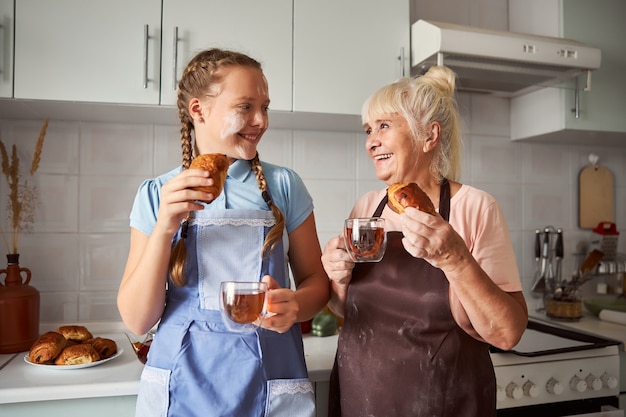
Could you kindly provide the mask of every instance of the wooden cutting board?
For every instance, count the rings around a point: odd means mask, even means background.
[[[605,167],[594,165],[590,165],[581,170],[579,177],[579,228],[594,228],[601,222],[607,221],[614,222],[614,181],[613,174]]]

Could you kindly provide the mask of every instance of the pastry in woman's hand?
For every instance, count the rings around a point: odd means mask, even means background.
[[[43,364],[53,363],[54,360],[65,347],[67,343],[67,339],[61,334],[57,332],[50,331],[43,334],[34,342],[29,351],[29,359],[30,363]]]
[[[426,193],[415,183],[395,183],[389,186],[387,190],[388,198],[388,205],[394,212],[402,214],[406,207],[413,207],[432,215],[436,215],[436,211],[432,202]]]
[[[61,366],[66,365],[72,365],[87,364],[95,362],[101,359],[99,355],[92,345],[83,343],[64,348],[55,360],[54,363]]]
[[[229,165],[228,158],[223,154],[211,153],[213,154],[203,154],[195,157],[190,164],[190,168],[197,169],[201,169],[209,171],[211,177],[214,181],[214,185],[212,186],[193,187],[194,190],[202,191],[207,193],[211,193],[216,199],[222,191],[225,183]],[[204,201],[208,203],[209,201]]]

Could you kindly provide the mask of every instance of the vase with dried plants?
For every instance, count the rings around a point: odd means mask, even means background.
[[[7,268],[0,270],[0,278],[4,276],[4,283],[0,282],[0,353],[12,353],[28,350],[39,335],[40,294],[35,288],[29,285],[31,278],[31,272],[28,268],[20,267],[18,248],[20,233],[30,231],[34,220],[34,216],[37,200],[37,191],[32,179],[39,167],[44,140],[49,120],[45,119],[36,144],[32,162],[25,181],[19,167],[20,162],[15,143],[12,147],[10,156],[2,140],[0,140],[0,152],[2,159],[2,172],[7,181],[8,189],[7,211],[8,215],[8,231],[0,226],[0,232],[7,249]]]

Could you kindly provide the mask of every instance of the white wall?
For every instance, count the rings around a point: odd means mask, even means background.
[[[33,232],[22,235],[19,247],[21,265],[32,270],[32,283],[41,293],[43,321],[118,320],[115,298],[128,251],[128,215],[137,186],[144,179],[166,171],[180,163],[178,126],[87,123],[52,120],[48,129],[40,168],[36,178],[41,197]],[[626,147],[572,146],[510,142],[508,100],[483,96],[461,95],[459,101],[463,110],[465,129],[462,181],[490,192],[498,199],[505,213],[526,287],[531,285],[534,263],[532,251],[534,230],[549,225],[564,228],[566,258],[564,272],[572,271],[577,242],[590,240],[590,231],[577,229],[577,181],[579,170],[587,164],[587,155],[591,152],[599,154],[601,163],[609,167],[615,176],[617,225],[624,225],[626,216]],[[262,159],[294,168],[300,173],[314,198],[321,245],[337,234],[355,199],[369,189],[385,187],[375,178],[364,148],[365,134],[355,133],[303,130],[270,130],[259,145]],[[0,137],[5,144],[19,143],[22,162],[28,167],[40,126],[40,121],[0,120]],[[4,178],[0,184],[0,220],[6,221],[7,186]],[[623,253],[623,238],[619,245]]]
[[[179,164],[180,154],[178,126],[150,124],[110,124],[52,120],[48,129],[41,165],[36,178],[41,194],[41,205],[37,210],[33,233],[23,235],[19,247],[21,265],[32,270],[32,284],[41,292],[42,320],[65,322],[120,319],[114,301],[128,251],[128,216],[137,186],[144,179],[166,171]],[[530,287],[534,270],[533,240],[535,229],[550,225],[564,229],[565,242],[565,274],[574,268],[574,253],[579,242],[589,241],[592,232],[577,228],[578,173],[588,162],[588,153],[600,155],[600,163],[608,167],[615,176],[616,223],[626,231],[626,147],[576,146],[510,142],[509,100],[480,95],[461,94],[459,98],[465,125],[462,181],[492,193],[504,208],[526,290]],[[317,222],[321,244],[337,234],[355,199],[368,189],[385,187],[375,179],[371,165],[364,152],[364,134],[326,131],[321,130],[268,130],[260,146],[261,159],[295,168],[303,178],[315,201]],[[502,29],[507,29],[506,0],[440,1],[412,0],[412,19],[421,17]],[[0,137],[7,146],[18,142],[23,163],[29,164],[42,121],[2,119],[0,114]],[[0,221],[6,231],[7,185],[3,178],[0,184]],[[619,248],[624,253],[626,238],[621,238]]]

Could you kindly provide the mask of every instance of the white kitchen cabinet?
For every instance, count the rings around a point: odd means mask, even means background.
[[[360,114],[363,102],[377,89],[409,73],[410,35],[409,0],[316,0],[294,0],[294,15],[293,110],[300,112],[314,112],[344,114]]]
[[[162,78],[161,104],[175,105],[177,82],[188,61],[199,51],[214,47],[233,49],[247,54],[261,62],[265,74],[268,79],[271,103],[270,109],[291,111],[292,71],[292,0],[267,0],[260,2],[256,0],[233,0],[226,2],[219,0],[163,0],[163,25]]]
[[[4,97],[8,98],[13,96],[13,41],[14,19],[14,0],[0,0],[0,97]]]
[[[123,0],[20,0],[16,2],[15,19],[15,98],[91,102],[146,104],[158,104],[160,88],[161,0],[137,0],[130,2]]]
[[[626,26],[622,23],[626,12],[626,3],[622,0],[600,0],[592,2],[585,0],[509,0],[510,31],[568,38],[602,49],[602,60],[600,68],[592,73],[590,91],[583,91],[586,84],[586,77],[578,77],[579,95],[578,105],[576,105],[574,83],[568,88],[548,88],[511,99],[511,139],[537,139],[575,143],[616,143],[623,144],[626,139],[626,118],[623,113],[626,106],[626,83],[623,75],[626,71]],[[574,111],[577,106],[579,117]]]

